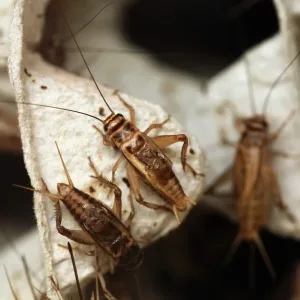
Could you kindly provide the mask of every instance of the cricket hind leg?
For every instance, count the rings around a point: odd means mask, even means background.
[[[118,218],[120,220],[121,220],[122,208],[122,203],[121,196],[122,198],[122,193],[119,187],[105,178],[105,177],[98,172],[95,166],[90,157],[88,157],[90,167],[91,167],[95,174],[95,176],[91,176],[96,179],[105,186],[109,188],[110,190],[114,192],[115,197],[113,207],[112,209]]]
[[[85,231],[81,230],[72,230],[62,226],[62,214],[59,202],[55,202],[55,211],[56,227],[58,232],[62,235],[70,239],[71,240],[76,242],[80,244],[89,245],[93,245],[96,243],[95,242],[90,235],[88,235]]]
[[[126,168],[131,189],[136,199],[140,204],[152,209],[156,210],[160,210],[160,209],[164,210],[171,211],[172,209],[166,206],[152,203],[145,201],[140,192],[139,178],[132,166],[128,163],[126,164]]]
[[[158,147],[162,148],[162,149],[172,145],[179,142],[183,142],[183,144],[181,152],[181,161],[183,168],[185,172],[187,167],[188,168],[196,178],[197,175],[205,177],[204,176],[204,174],[196,172],[193,167],[189,164],[187,163],[186,159],[188,144],[188,139],[186,135],[182,134],[177,134],[179,135],[163,135],[152,138],[155,143],[156,143]]]

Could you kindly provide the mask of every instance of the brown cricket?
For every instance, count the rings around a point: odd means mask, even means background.
[[[130,225],[134,214],[130,214],[128,218],[123,224],[121,220],[122,208],[121,191],[117,186],[106,179],[101,175],[97,171],[90,159],[90,165],[95,173],[94,177],[105,186],[113,190],[115,195],[113,207],[111,210],[108,206],[76,188],[72,181],[57,144],[56,142],[56,146],[69,184],[63,183],[57,183],[58,194],[51,194],[43,180],[42,181],[44,186],[43,190],[39,190],[23,187],[24,188],[38,192],[48,196],[53,202],[55,209],[56,228],[59,233],[76,242],[81,244],[97,246],[110,256],[118,265],[127,269],[137,269],[142,262],[143,258],[143,252],[138,244],[129,232]],[[66,207],[83,230],[74,230],[66,228],[62,224],[62,213],[59,201],[63,202]]]
[[[126,119],[123,115],[114,113],[108,105],[112,113],[103,121],[105,134],[99,128],[94,126],[102,136],[104,145],[116,147],[123,153],[112,168],[112,182],[114,182],[116,171],[122,162],[126,160],[126,168],[131,190],[140,204],[152,209],[161,209],[170,210],[170,207],[151,203],[144,200],[141,194],[139,185],[140,179],[158,193],[172,209],[178,221],[180,221],[176,210],[185,211],[189,203],[195,204],[193,200],[186,196],[181,186],[179,181],[172,168],[172,162],[164,153],[162,149],[178,142],[183,142],[181,154],[181,161],[184,170],[189,169],[193,172],[194,176],[198,174],[186,161],[186,154],[188,146],[188,140],[187,136],[183,134],[173,135],[164,135],[151,138],[147,134],[154,129],[161,128],[169,119],[169,118],[161,123],[152,124],[144,131],[140,131],[135,124],[135,113],[134,108],[124,101],[118,92],[115,92],[119,99],[130,111],[130,121]]]
[[[181,154],[181,160],[184,171],[187,169],[191,170],[194,176],[204,176],[204,174],[196,172],[186,161],[186,155],[188,147],[188,139],[185,134],[169,135],[163,135],[155,137],[149,137],[147,134],[152,130],[156,128],[161,128],[169,119],[169,118],[161,123],[151,124],[145,131],[141,131],[135,126],[134,115],[134,109],[120,97],[121,101],[130,109],[131,119],[129,122],[123,115],[113,113],[104,120],[102,120],[94,116],[82,112],[64,108],[34,103],[16,101],[17,104],[30,105],[58,109],[73,112],[91,117],[103,123],[105,135],[98,127],[94,126],[103,137],[103,144],[107,146],[117,147],[122,153],[120,157],[112,168],[112,182],[114,182],[116,171],[122,162],[126,160],[126,167],[130,188],[139,203],[149,208],[156,210],[163,209],[161,210],[173,211],[179,223],[178,211],[186,211],[189,203],[195,205],[197,204],[184,193],[183,189],[177,177],[172,168],[172,162],[164,153],[162,149],[178,142],[183,142]],[[146,202],[140,192],[140,179],[160,195],[168,205],[162,205]],[[10,101],[0,101],[1,102],[11,103]]]
[[[168,135],[164,135],[153,137],[148,136],[149,132],[154,129],[162,128],[169,118],[160,123],[152,124],[145,130],[141,131],[135,124],[135,109],[125,101],[118,92],[114,93],[130,112],[130,120],[128,120],[121,114],[116,114],[111,108],[104,97],[82,53],[74,35],[63,13],[62,15],[65,23],[69,31],[97,89],[111,113],[105,120],[78,111],[39,104],[20,102],[19,103],[59,109],[74,112],[92,117],[103,123],[105,135],[98,127],[94,126],[103,137],[103,145],[116,147],[121,151],[121,155],[115,164],[112,169],[112,182],[114,182],[115,173],[122,161],[126,161],[126,168],[131,191],[139,203],[149,208],[156,210],[160,209],[169,211],[173,211],[178,221],[179,222],[178,211],[186,211],[189,203],[195,205],[196,203],[189,197],[185,193],[177,177],[172,168],[172,162],[164,153],[162,149],[179,142],[183,142],[181,153],[181,162],[184,170],[189,169],[195,176],[199,175],[204,176],[203,174],[198,173],[187,163],[186,158],[188,146],[188,137],[184,134]],[[162,205],[146,202],[140,192],[140,179],[149,186],[163,198],[167,205]]]
[[[298,54],[277,78],[273,83],[265,99],[263,107],[262,114],[257,114],[255,108],[255,103],[253,97],[250,97],[252,105],[252,109],[253,115],[245,118],[236,118],[236,125],[240,132],[240,138],[237,144],[228,140],[224,131],[221,131],[222,141],[223,145],[234,147],[236,150],[233,164],[208,187],[206,191],[207,194],[218,195],[215,191],[220,185],[231,178],[233,186],[233,199],[236,219],[239,224],[239,230],[227,258],[231,258],[241,242],[244,241],[255,243],[259,250],[272,277],[275,278],[275,272],[264,246],[260,238],[260,231],[266,224],[271,212],[271,205],[275,204],[280,210],[284,211],[289,219],[294,222],[294,218],[288,210],[283,200],[275,171],[273,168],[271,160],[275,155],[283,157],[292,157],[292,155],[279,151],[269,149],[269,146],[275,141],[292,118],[296,111],[292,111],[273,134],[269,132],[269,125],[266,118],[266,110],[268,101],[272,91],[290,65],[295,61],[299,54]],[[246,60],[248,78],[249,92],[251,91],[248,64]]]
[[[204,174],[198,174],[186,161],[186,155],[188,147],[188,140],[187,136],[183,134],[171,135],[164,135],[151,138],[147,135],[151,130],[161,128],[170,118],[160,123],[152,124],[144,131],[140,131],[135,124],[135,109],[125,101],[117,91],[114,93],[130,112],[130,120],[128,120],[121,114],[117,114],[111,109],[99,87],[89,67],[73,33],[63,13],[64,21],[71,35],[93,81],[100,95],[111,113],[105,120],[101,120],[104,126],[105,135],[98,127],[94,126],[103,138],[103,145],[117,147],[122,153],[120,157],[112,168],[112,182],[114,182],[114,175],[123,160],[126,160],[126,168],[131,190],[139,203],[149,208],[156,210],[160,209],[173,211],[178,221],[179,222],[178,211],[186,211],[189,203],[196,204],[193,200],[186,196],[180,183],[172,168],[172,162],[164,153],[162,149],[178,142],[183,142],[181,153],[181,163],[185,172],[187,168],[192,172],[194,176]],[[145,201],[141,194],[139,185],[140,179],[160,195],[168,205],[159,205]]]

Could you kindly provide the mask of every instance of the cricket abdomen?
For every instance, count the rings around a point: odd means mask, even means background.
[[[127,228],[117,218],[110,210],[107,206],[102,203],[97,201],[93,198],[74,187],[64,199],[63,202],[72,215],[83,229],[94,239],[95,243],[115,259],[118,259],[124,255],[126,256],[131,247],[134,243],[133,239]]]
[[[265,204],[261,202],[261,199],[248,199],[247,204],[244,208],[240,207],[239,218],[240,229],[240,233],[241,237],[245,240],[254,240],[258,234],[260,230],[264,227],[266,220],[266,209],[264,205]]]
[[[141,132],[136,132],[131,140],[123,144],[121,149],[124,155],[127,159],[134,167],[136,171],[146,184],[156,191],[171,205],[175,205],[177,209],[182,211],[186,210],[187,206],[186,196],[172,168],[172,164],[169,159],[153,141]]]
[[[79,190],[75,188],[73,188],[68,195],[64,198],[63,202],[69,211],[79,224],[82,225],[90,222],[97,217],[98,221],[97,223],[105,224],[107,221],[107,209],[105,206],[99,207],[98,202],[93,198]],[[95,223],[94,225],[96,228],[97,226]]]

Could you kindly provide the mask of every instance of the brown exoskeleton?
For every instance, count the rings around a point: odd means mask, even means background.
[[[131,121],[129,121],[122,115],[113,113],[107,118],[104,121],[94,116],[79,111],[35,103],[16,102],[20,104],[37,106],[51,108],[73,112],[91,117],[103,123],[106,134],[103,134],[100,129],[94,126],[103,137],[103,143],[108,146],[113,146],[118,148],[122,153],[120,157],[112,168],[112,182],[114,182],[115,173],[122,161],[126,160],[126,166],[130,188],[139,203],[149,208],[156,210],[160,209],[169,211],[173,211],[178,221],[179,222],[178,211],[186,211],[189,203],[195,205],[196,203],[184,193],[183,189],[177,177],[172,168],[172,162],[164,153],[162,149],[178,142],[183,142],[181,154],[181,161],[184,170],[188,169],[191,170],[194,176],[204,176],[204,174],[197,173],[186,161],[186,154],[188,147],[188,140],[187,136],[183,134],[173,135],[164,135],[151,138],[147,134],[153,129],[162,127],[170,118],[161,123],[152,124],[144,131],[140,131],[134,124],[134,109],[121,98],[119,99],[130,109],[131,115]],[[162,197],[169,206],[156,204],[145,201],[140,192],[140,178]]]
[[[274,133],[269,133],[269,126],[265,115],[269,97],[273,88],[280,79],[286,70],[296,58],[299,54],[294,59],[285,69],[275,81],[269,91],[265,100],[262,114],[256,113],[253,97],[251,100],[254,115],[246,118],[237,118],[236,123],[240,131],[240,138],[237,144],[228,141],[224,131],[222,132],[222,141],[224,145],[233,146],[236,150],[235,157],[233,165],[222,174],[207,188],[206,193],[216,195],[215,191],[217,187],[229,179],[232,179],[235,216],[239,224],[239,231],[234,241],[228,257],[231,257],[236,250],[241,241],[254,242],[258,248],[272,277],[275,278],[275,272],[261,240],[259,235],[262,228],[265,226],[271,212],[270,208],[273,203],[280,209],[285,212],[290,220],[294,222],[295,220],[288,210],[283,201],[276,175],[271,163],[272,156],[277,155],[284,157],[292,156],[286,153],[275,151],[269,149],[270,144],[276,140],[283,130],[291,118],[295,113],[295,110],[288,116]]]
[[[132,106],[125,102],[118,92],[116,94],[120,100],[130,111],[130,122],[122,114],[115,114],[108,106],[112,113],[103,121],[105,134],[98,128],[94,126],[103,137],[103,143],[108,146],[115,146],[123,152],[112,169],[112,181],[114,182],[115,173],[121,162],[126,160],[126,168],[131,189],[137,201],[147,207],[154,209],[162,209],[171,210],[168,206],[149,203],[144,200],[139,190],[139,181],[141,179],[161,196],[172,208],[176,217],[179,221],[177,210],[182,211],[186,211],[188,203],[195,204],[190,198],[186,196],[172,168],[172,163],[168,157],[163,153],[162,149],[175,143],[180,142],[184,142],[181,153],[181,160],[184,171],[188,167],[193,173],[195,177],[198,173],[186,162],[186,155],[188,144],[188,138],[183,134],[158,136],[151,139],[147,134],[153,129],[160,128],[167,122],[169,118],[161,123],[151,125],[143,132],[138,129],[135,125],[135,112]]]
[[[126,103],[119,93],[116,93],[120,100],[130,111],[130,121],[120,114],[116,114],[110,107],[104,97],[91,72],[72,32],[67,21],[65,20],[67,26],[94,82],[96,87],[111,113],[104,121],[93,116],[92,117],[103,122],[105,134],[104,135],[98,127],[97,130],[103,135],[103,143],[108,146],[112,146],[116,147],[121,151],[121,155],[112,170],[112,182],[114,182],[114,174],[122,161],[126,159],[126,167],[131,190],[137,201],[141,204],[149,208],[157,210],[158,209],[173,211],[179,222],[178,211],[185,211],[188,207],[189,203],[194,204],[196,203],[185,194],[179,181],[172,168],[172,162],[164,153],[162,149],[178,142],[183,142],[181,153],[181,162],[184,170],[188,169],[191,170],[194,176],[204,174],[199,174],[186,162],[186,156],[188,145],[188,140],[187,136],[183,134],[171,135],[164,135],[151,138],[147,135],[151,130],[161,128],[168,120],[168,119],[161,123],[153,124],[143,131],[139,130],[135,124],[135,112],[132,106]],[[167,205],[162,205],[146,202],[140,192],[140,178],[162,197]],[[58,108],[68,111],[75,111],[67,109]],[[50,107],[46,105],[37,105],[39,106]],[[86,115],[85,113],[77,112]]]
[[[112,209],[103,203],[98,201],[87,194],[75,188],[58,147],[56,144],[59,155],[69,184],[63,183],[57,183],[58,194],[51,194],[43,181],[44,186],[44,190],[38,190],[26,188],[46,195],[53,201],[56,213],[56,227],[58,232],[70,239],[81,244],[94,245],[100,248],[106,253],[119,265],[127,269],[135,269],[141,264],[143,257],[143,252],[128,230],[133,217],[132,213],[123,224],[121,220],[122,205],[121,196],[121,191],[116,185],[105,179],[102,175],[98,174],[90,159],[90,164],[96,174],[93,177],[100,181],[103,185],[113,190],[115,195],[114,205]],[[74,230],[66,228],[62,225],[62,214],[59,201],[62,201],[71,214],[83,230]]]
[[[192,171],[194,176],[203,174],[198,174],[186,161],[186,154],[188,146],[188,140],[187,136],[183,134],[158,136],[153,138],[148,137],[147,134],[154,129],[160,128],[167,122],[169,118],[162,123],[152,124],[143,132],[138,129],[135,125],[135,110],[116,92],[120,100],[130,111],[130,122],[123,115],[115,113],[108,104],[95,80],[82,52],[70,27],[66,19],[63,14],[65,23],[75,43],[77,48],[98,91],[111,113],[103,122],[105,134],[98,128],[96,127],[103,137],[103,143],[108,146],[113,146],[118,148],[122,153],[112,169],[112,182],[114,182],[114,175],[121,162],[126,159],[126,167],[130,184],[130,188],[138,202],[148,208],[155,209],[173,210],[173,211],[179,223],[178,211],[185,211],[189,203],[196,204],[193,200],[186,196],[172,168],[172,163],[169,158],[160,150],[178,142],[183,142],[181,154],[181,160],[184,172],[187,168]],[[159,205],[145,201],[142,196],[139,189],[139,184],[140,178],[161,196],[171,207],[163,205]]]

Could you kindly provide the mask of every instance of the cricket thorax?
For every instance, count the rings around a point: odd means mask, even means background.
[[[125,119],[123,115],[119,114],[114,114],[110,116],[104,121],[104,130],[106,131],[106,135],[114,142],[117,147],[119,147],[125,142],[133,138],[134,134],[139,131],[132,123]]]

